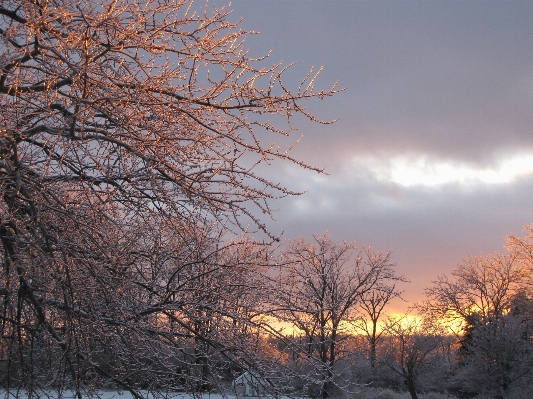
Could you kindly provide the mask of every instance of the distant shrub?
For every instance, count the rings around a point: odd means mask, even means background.
[[[396,392],[391,389],[378,388],[365,386],[361,386],[360,390],[357,392],[346,394],[343,399],[411,399],[410,393],[406,392]],[[454,395],[447,393],[443,393],[432,392],[424,394],[419,394],[419,399],[459,399]],[[476,399],[488,399],[486,398],[476,397]],[[522,399],[521,397],[518,399]]]
[[[450,394],[446,393],[429,392],[431,393],[424,394],[419,396],[420,399],[457,399],[456,397]]]
[[[378,395],[373,397],[373,399],[399,399],[396,392],[393,391],[389,389],[384,389],[386,390],[382,390]]]

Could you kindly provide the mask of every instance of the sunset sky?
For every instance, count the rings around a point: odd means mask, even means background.
[[[239,0],[232,2],[233,19],[243,18],[242,28],[260,31],[246,42],[253,55],[261,55],[272,49],[271,61],[298,62],[288,76],[295,83],[312,67],[325,66],[317,88],[327,89],[336,79],[346,91],[321,102],[310,103],[310,110],[323,119],[341,118],[335,125],[326,126],[304,123],[300,125],[304,138],[294,151],[294,155],[316,166],[325,166],[329,176],[319,175],[287,165],[268,171],[269,175],[296,190],[308,190],[307,194],[277,202],[276,221],[268,223],[271,230],[289,238],[327,231],[336,240],[354,240],[382,251],[391,251],[399,271],[412,281],[405,289],[404,297],[412,303],[423,298],[423,290],[437,275],[451,272],[460,260],[468,256],[503,250],[505,234],[522,234],[522,225],[533,223],[533,1],[375,1]],[[397,310],[405,309],[405,305],[396,304]]]

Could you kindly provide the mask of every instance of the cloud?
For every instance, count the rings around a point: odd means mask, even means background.
[[[410,154],[395,155],[385,160],[373,157],[355,158],[350,166],[355,170],[360,169],[366,170],[379,181],[397,184],[403,187],[423,186],[428,187],[439,187],[445,185],[457,185],[463,188],[473,189],[476,185],[508,184],[527,176],[533,174],[533,153],[511,155],[498,160],[492,165],[480,165],[470,162],[461,162],[451,159],[441,159],[432,157],[428,155]]]

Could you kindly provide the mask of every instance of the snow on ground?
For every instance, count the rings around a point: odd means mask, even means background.
[[[171,393],[154,396],[145,391],[138,391],[142,396],[149,399],[159,399],[163,398],[170,399],[265,399],[265,397],[246,397],[231,395],[225,395],[214,393],[209,393],[193,395],[182,393]],[[36,397],[44,399],[75,399],[75,391],[64,390],[59,393],[56,391],[40,391],[35,393],[33,397]],[[96,391],[91,398],[100,399],[134,399],[133,395],[127,391]],[[13,390],[8,392],[5,390],[0,390],[0,399],[28,399],[28,395],[26,391],[21,391]],[[283,397],[279,399],[288,399],[290,398]],[[84,398],[89,398],[89,396],[84,396]]]

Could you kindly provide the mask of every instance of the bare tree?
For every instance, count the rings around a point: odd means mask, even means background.
[[[400,279],[396,275],[388,254],[373,251],[369,248],[357,248],[354,242],[336,243],[325,234],[321,237],[314,235],[314,241],[310,243],[303,239],[291,242],[283,253],[283,268],[276,282],[272,300],[275,308],[273,313],[277,319],[294,326],[298,334],[302,334],[302,340],[288,340],[290,348],[309,362],[313,368],[309,374],[303,377],[310,386],[319,385],[319,395],[324,398],[333,394],[336,387],[343,387],[335,368],[336,363],[343,354],[342,342],[352,331],[349,322],[355,319],[362,295],[391,281]]]
[[[454,322],[470,322],[474,313],[479,322],[486,323],[499,319],[509,311],[512,296],[519,291],[524,275],[514,255],[501,254],[497,253],[486,257],[469,257],[452,272],[452,277],[440,276],[425,290],[428,300],[420,305],[419,309],[423,311],[429,316],[433,316],[443,320]]]
[[[431,326],[421,321],[404,317],[389,318],[386,323],[384,329],[388,339],[387,351],[383,362],[392,370],[402,378],[410,394],[412,399],[417,399],[417,383],[420,376],[434,360],[434,355],[439,347],[442,339],[442,333]]]
[[[531,225],[524,225],[524,230],[526,233],[524,237],[519,237],[515,235],[510,235],[506,237],[506,248],[512,255],[519,265],[518,267],[522,269],[523,275],[522,289],[530,293],[533,291],[533,224]]]
[[[192,11],[192,2],[184,0],[138,3],[110,1],[99,3],[66,0],[42,3],[25,0],[3,2],[0,11],[2,27],[2,50],[0,82],[2,97],[2,164],[8,205],[18,201],[29,204],[31,187],[37,189],[35,180],[48,186],[69,183],[79,190],[86,189],[133,207],[153,206],[170,214],[185,216],[199,208],[221,218],[228,218],[239,225],[240,216],[246,215],[260,224],[247,205],[253,203],[266,213],[270,213],[266,199],[293,193],[287,189],[254,174],[255,165],[273,159],[284,159],[309,168],[269,142],[265,146],[260,139],[268,132],[289,135],[291,116],[302,113],[316,121],[299,102],[306,99],[331,95],[334,90],[314,92],[315,76],[309,75],[294,93],[282,84],[281,77],[285,69],[278,64],[268,68],[261,67],[264,63],[250,57],[242,45],[246,34],[227,20],[230,11],[222,9]],[[262,116],[270,116],[284,125],[277,126]]]
[[[229,9],[198,8],[189,0],[136,1],[106,0],[100,2],[7,0],[0,4],[0,237],[3,249],[0,294],[4,299],[0,316],[2,362],[7,365],[4,387],[24,386],[30,389],[71,386],[79,398],[102,378],[134,393],[141,383],[154,390],[205,387],[204,380],[194,384],[184,368],[212,363],[235,362],[241,367],[251,367],[257,359],[240,344],[256,326],[241,309],[254,301],[227,302],[250,294],[251,278],[257,271],[259,247],[242,243],[216,245],[228,226],[244,230],[250,221],[265,232],[267,227],[255,215],[257,210],[270,215],[269,200],[293,193],[288,189],[255,173],[255,166],[276,159],[312,169],[275,145],[270,135],[290,135],[292,117],[299,114],[320,122],[304,110],[302,100],[331,96],[335,90],[315,91],[316,75],[310,73],[294,91],[282,83],[283,66],[264,67],[265,59],[253,59],[243,47],[246,33],[228,19]],[[54,366],[47,377],[42,361]],[[234,251],[249,253],[244,257],[234,257]],[[207,378],[207,372],[201,371],[199,379]]]
[[[362,315],[353,322],[354,326],[360,330],[366,335],[369,346],[369,357],[372,369],[376,366],[376,351],[377,345],[383,333],[383,329],[379,330],[378,325],[381,317],[386,307],[392,299],[400,297],[401,292],[397,290],[395,284],[389,285],[382,283],[377,287],[363,294],[360,299],[359,309]],[[397,281],[407,281],[402,277],[398,277]]]

